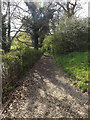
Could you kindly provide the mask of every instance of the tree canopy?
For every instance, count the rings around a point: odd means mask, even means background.
[[[24,9],[21,5],[20,7],[20,1],[13,3],[15,2],[10,2],[9,0],[4,2],[3,3],[3,9],[7,10],[6,11],[6,15],[3,19],[2,26],[3,24],[3,33],[2,48],[5,52],[9,52],[10,50],[13,39],[21,32],[26,32],[30,37],[31,35],[32,41],[32,45],[37,49],[42,46],[43,41],[46,35],[51,34],[53,34],[57,28],[57,27],[60,23],[60,22],[64,16],[69,18],[73,16],[80,7],[80,3],[79,5],[78,1],[72,2],[68,2],[70,1],[65,2],[62,0],[59,2],[42,2],[40,7],[38,7],[37,3],[33,2],[26,2],[25,0],[24,4],[25,8]],[[13,21],[14,20],[19,21],[19,25]],[[15,33],[12,37],[11,35],[14,30],[14,34]],[[16,27],[19,26],[18,28]]]

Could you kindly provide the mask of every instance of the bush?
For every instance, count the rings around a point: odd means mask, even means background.
[[[42,52],[46,52],[52,54],[53,54],[53,50],[52,45],[53,36],[50,35],[46,37],[45,36],[45,40],[44,38],[42,49],[41,47]]]
[[[18,42],[17,38],[13,38],[15,39],[13,40],[11,46],[11,50],[16,50],[14,49],[18,50],[16,49],[22,49],[28,46],[32,46],[32,42],[29,35],[28,35],[24,32],[20,32],[17,37],[18,37],[19,41]]]
[[[3,54],[2,60],[3,58],[3,69],[2,67],[3,73],[3,77],[2,75],[3,82],[3,86],[5,87],[9,85],[11,82],[11,85],[14,85],[17,81],[19,76],[27,70],[27,68],[31,67],[41,56],[41,52],[34,49],[29,48],[25,48],[20,51],[16,50],[17,51],[10,52],[4,55]]]
[[[53,50],[55,54],[67,53],[77,51],[87,51],[88,47],[88,23],[87,19],[82,19],[72,18],[68,18],[68,19],[64,21],[65,20],[61,21],[61,22],[57,29],[57,31],[51,36],[46,37],[44,40],[44,45],[44,47],[46,42],[45,41],[47,41],[47,43],[51,48],[51,50]]]
[[[58,38],[54,35],[55,36],[54,43],[54,44],[58,45],[56,47],[56,49],[59,48],[57,51],[59,52],[57,53],[64,53],[76,51],[86,51],[88,48],[88,24],[87,19],[81,19],[71,18],[70,20],[70,18],[66,20],[66,24],[65,21],[61,22],[61,23],[58,28],[57,34]]]

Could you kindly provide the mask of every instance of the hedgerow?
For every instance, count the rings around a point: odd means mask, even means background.
[[[6,87],[11,84],[12,85],[14,85],[17,81],[20,75],[25,73],[26,72],[28,68],[32,67],[37,60],[41,57],[41,52],[36,50],[32,48],[24,48],[21,50],[12,51],[8,53],[3,55],[2,58],[3,63],[2,66],[2,74],[3,72],[2,77],[2,83],[3,87]]]

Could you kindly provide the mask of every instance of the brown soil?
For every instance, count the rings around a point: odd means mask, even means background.
[[[56,66],[53,58],[48,56],[44,56],[34,65],[32,69],[30,69],[27,75],[27,76],[22,79],[23,83],[21,86],[17,87],[11,96],[9,100],[7,100],[8,105],[7,105],[5,109],[5,104],[3,104],[3,108],[2,118],[8,117],[11,118],[88,118],[88,95],[87,93],[83,93],[74,86],[73,85],[69,79],[69,78],[64,77],[66,76],[66,73]]]

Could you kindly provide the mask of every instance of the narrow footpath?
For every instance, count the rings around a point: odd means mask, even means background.
[[[10,96],[14,98],[5,109],[2,114],[2,118],[8,117],[9,118],[88,118],[88,95],[87,93],[83,93],[73,85],[69,79],[69,78],[66,77],[66,73],[62,71],[62,69],[57,67],[55,63],[53,58],[49,56],[44,56],[34,65],[32,69],[30,69],[27,75],[22,79],[23,83],[21,86],[17,87],[12,96]]]

